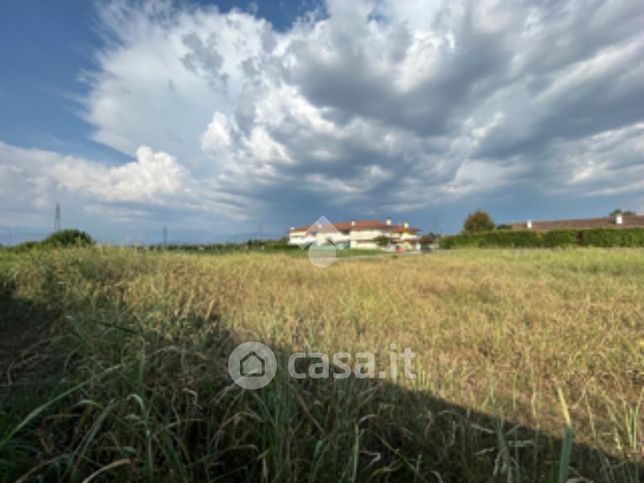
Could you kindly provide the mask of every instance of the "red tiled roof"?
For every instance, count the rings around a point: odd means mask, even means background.
[[[392,230],[390,230],[394,233],[405,233],[403,232],[416,233],[420,231],[422,231],[418,228],[417,228],[409,226],[405,227],[404,224],[400,224],[396,225],[392,225]]]
[[[330,230],[334,229],[343,232],[343,231],[358,230],[383,229],[398,233],[399,232],[419,232],[420,229],[409,226],[405,228],[404,224],[388,224],[385,222],[378,220],[356,220],[354,221],[346,221],[334,222],[328,225],[324,225],[318,229],[325,230]],[[303,231],[316,230],[319,228],[314,224],[312,225],[300,226],[291,228],[289,231]]]
[[[547,221],[532,221],[532,229],[536,231],[548,231],[556,229],[563,229],[567,228],[574,229],[603,228],[601,227],[614,228],[623,228],[644,227],[644,215],[622,215],[622,224],[616,224],[614,216],[599,217],[595,218],[555,220]],[[514,222],[509,225],[514,229],[527,229],[526,222]]]

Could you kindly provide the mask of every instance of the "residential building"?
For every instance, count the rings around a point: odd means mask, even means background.
[[[331,243],[340,248],[363,249],[370,249],[387,248],[391,250],[411,250],[420,249],[418,233],[422,230],[412,227],[408,222],[395,224],[389,218],[384,221],[376,220],[362,220],[342,221],[330,223],[321,223],[308,226],[291,227],[289,231],[289,245],[308,246],[312,244],[320,245]],[[384,248],[378,243],[381,237],[388,238],[388,245]]]
[[[644,215],[629,215],[617,214],[613,216],[577,219],[569,219],[545,221],[535,221],[529,220],[518,222],[510,223],[511,228],[515,230],[520,229],[527,229],[541,232],[545,232],[557,229],[573,229],[608,228],[627,228],[644,227]]]

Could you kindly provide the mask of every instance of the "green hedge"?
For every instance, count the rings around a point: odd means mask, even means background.
[[[585,246],[610,247],[644,247],[644,228],[617,229],[605,228],[596,228],[582,231],[582,238],[581,243]]]
[[[543,236],[537,232],[525,230],[511,231],[493,231],[467,235],[467,234],[443,237],[440,241],[440,248],[475,248],[498,247],[512,248],[525,247],[539,247],[543,246]]]
[[[469,234],[471,235],[466,235],[444,236],[440,238],[439,243],[439,247],[444,249],[465,248],[478,248],[482,246],[483,238],[482,234]]]
[[[544,246],[549,247],[561,247],[577,245],[581,239],[579,230],[569,229],[557,229],[543,234]]]
[[[501,231],[494,231],[472,234],[465,234],[441,237],[439,246],[446,249],[465,248],[522,248],[584,246],[607,247],[644,247],[644,228],[620,229],[604,228],[582,230],[564,229],[553,230],[544,234],[529,230]]]
[[[515,231],[495,231],[485,233],[483,237],[484,239],[482,246],[485,247],[505,247],[509,248],[524,247],[539,247],[543,246],[543,236],[537,232],[526,230],[517,230]]]

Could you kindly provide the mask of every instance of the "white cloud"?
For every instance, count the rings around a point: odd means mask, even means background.
[[[21,148],[0,142],[0,202],[5,210],[18,216],[45,208],[50,209],[58,199],[65,199],[67,205],[87,207],[88,212],[95,211],[99,205],[105,211],[111,204],[113,213],[120,211],[125,218],[129,214],[139,216],[146,214],[153,217],[156,210],[165,209],[184,211],[187,218],[193,213],[225,213],[224,219],[244,218],[244,205],[242,200],[234,195],[218,192],[217,180],[202,180],[194,178],[188,169],[177,162],[175,158],[164,152],[154,152],[150,147],[140,146],[136,151],[136,159],[119,166],[108,166],[98,162],[45,150]]]
[[[0,181],[3,187],[3,203],[19,205],[32,203],[37,206],[51,202],[51,193],[67,191],[80,194],[97,201],[116,202],[144,201],[149,203],[162,202],[166,196],[175,194],[184,189],[190,182],[190,175],[187,169],[177,163],[176,159],[163,152],[154,152],[148,146],[142,146],[137,149],[137,159],[120,166],[107,166],[97,162],[44,150],[19,148],[0,142]],[[14,195],[23,195],[17,204]]]
[[[231,129],[229,121],[223,114],[216,112],[213,117],[206,130],[201,137],[201,149],[205,152],[219,153],[226,152],[231,146],[232,141],[231,136]]]
[[[187,169],[179,164],[174,157],[162,152],[155,153],[148,146],[140,146],[136,152],[136,160],[117,167],[108,167],[95,163],[73,158],[65,158],[49,168],[53,178],[61,187],[74,191],[84,192],[100,201],[135,202],[161,202],[170,195],[174,195],[185,189],[190,180],[190,175]]]
[[[96,127],[94,139],[129,154],[143,143],[168,152],[179,153],[188,161],[199,153],[199,137],[215,110],[231,114],[231,99],[238,97],[245,74],[242,61],[256,56],[270,45],[270,28],[266,23],[238,11],[223,16],[214,8],[185,10],[160,4],[147,8],[114,1],[100,13],[110,42],[96,55],[100,69],[87,75],[92,89],[86,101],[88,123]]]

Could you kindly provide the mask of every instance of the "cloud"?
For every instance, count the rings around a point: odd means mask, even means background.
[[[194,178],[188,169],[167,153],[153,151],[150,147],[140,146],[136,151],[136,159],[119,166],[108,166],[98,162],[45,150],[21,148],[0,142],[0,202],[7,220],[19,225],[25,217],[38,213],[47,220],[57,200],[75,212],[81,207],[87,214],[104,213],[124,221],[142,220],[146,221],[157,220],[159,216],[175,218],[177,213],[188,220],[197,213],[225,212],[227,221],[244,218],[240,203],[234,196],[218,193],[214,180],[199,180]],[[80,215],[75,217],[80,220],[88,218]]]
[[[52,151],[20,148],[0,142],[0,165],[3,175],[0,179],[5,186],[3,203],[12,203],[12,197],[17,191],[10,188],[15,183],[20,183],[22,193],[37,205],[42,204],[40,200],[51,202],[48,196],[51,189],[81,193],[93,200],[111,202],[144,201],[149,203],[162,202],[165,197],[176,193],[184,188],[190,177],[189,172],[177,162],[175,158],[163,152],[153,152],[151,148],[144,146],[139,147],[136,153],[137,159],[122,165],[109,167],[97,162],[70,156],[64,156]],[[18,199],[20,204],[24,204],[25,199]]]
[[[643,156],[644,90],[644,9],[629,1],[554,2],[330,0],[322,7],[304,14],[282,32],[251,12],[156,2],[112,2],[99,9],[104,44],[96,53],[97,69],[84,73],[90,89],[85,101],[85,120],[94,127],[93,139],[136,159],[117,168],[49,153],[54,167],[45,175],[33,173],[22,180],[37,200],[54,185],[103,204],[129,203],[144,211],[167,205],[209,220],[208,213],[231,219],[265,220],[286,226],[325,213],[377,214],[404,213],[487,197],[491,203],[528,189],[537,197],[621,196],[641,201]],[[17,165],[5,163],[0,179],[14,179]],[[32,161],[46,155],[31,150]]]
[[[130,155],[141,143],[167,152],[180,154],[184,162],[197,162],[200,152],[199,138],[216,109],[231,115],[232,100],[237,97],[244,83],[243,61],[260,55],[269,40],[270,25],[247,14],[235,10],[223,16],[216,8],[182,8],[159,2],[128,3],[112,2],[100,11],[100,19],[106,41],[105,46],[96,53],[97,71],[84,73],[91,89],[85,101],[86,109],[85,119],[95,128],[93,139]]]
[[[73,158],[64,158],[49,167],[53,179],[57,181],[60,187],[73,191],[83,192],[97,200],[109,202],[137,202],[160,203],[170,196],[175,194],[184,189],[190,177],[188,170],[177,163],[175,158],[163,152],[156,153],[146,146],[140,146],[136,153],[137,159],[117,167],[106,167],[102,165]]]

